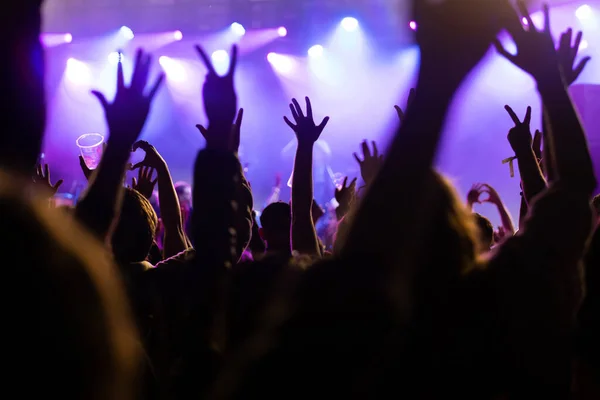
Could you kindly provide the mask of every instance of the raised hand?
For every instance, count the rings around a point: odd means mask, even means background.
[[[54,196],[57,192],[59,188],[63,183],[62,179],[58,180],[54,186],[51,182],[49,165],[45,164],[42,171],[42,167],[39,163],[36,167],[35,173],[32,178],[35,185],[50,195],[50,197]]]
[[[405,120],[405,113],[399,106],[395,105],[394,107],[397,113],[399,119],[402,124]],[[406,108],[408,108],[414,99],[415,93],[415,89],[411,88],[409,92],[409,96],[408,96]]]
[[[142,161],[137,163],[130,168],[132,171],[141,167],[147,167],[158,170],[162,168],[166,163],[165,161],[156,149],[156,148],[146,141],[140,140],[135,143],[132,147],[132,151],[136,151],[137,149],[141,149],[145,152],[145,156]]]
[[[158,178],[152,180],[155,169],[148,167],[140,167],[138,174],[138,180],[134,176],[132,179],[132,189],[136,190],[149,200],[152,196],[152,194],[156,185]]]
[[[109,143],[117,143],[128,148],[137,140],[145,124],[150,108],[151,103],[165,78],[162,72],[146,95],[145,91],[148,81],[152,57],[139,48],[136,55],[135,66],[130,85],[126,87],[122,63],[118,63],[117,78],[117,89],[114,101],[110,104],[100,91],[92,91],[93,95],[97,97],[103,107],[110,132]]]
[[[294,125],[285,115],[283,118],[286,123],[295,133],[299,144],[313,144],[317,141],[329,120],[329,117],[325,117],[319,125],[316,125],[313,118],[312,106],[309,98],[305,96],[306,106],[306,117],[304,114],[299,104],[296,99],[292,99],[292,104],[289,105],[293,117],[296,124]]]
[[[353,179],[347,187],[347,183],[348,177],[345,177],[341,187],[335,189],[335,197],[336,201],[341,205],[339,206],[347,208],[353,201],[356,193],[356,186],[357,178]]]
[[[467,202],[470,209],[473,205],[477,203],[480,204],[483,202],[480,198],[484,191],[483,190],[483,184],[479,183],[478,184],[474,184],[469,191],[467,195]]]
[[[361,160],[357,154],[358,153],[353,153],[354,158],[358,163],[360,167],[361,171],[361,175],[366,185],[370,185],[379,171],[383,163],[383,155],[380,155],[375,141],[372,141],[373,152],[371,153],[368,142],[366,140],[362,142],[361,148],[362,146],[363,159]]]
[[[201,46],[196,46],[196,50],[208,71],[204,85],[202,90],[204,102],[204,108],[209,122],[209,126],[205,133],[200,130],[210,144],[217,142],[221,145],[228,143],[229,139],[221,137],[225,131],[228,133],[231,126],[238,111],[237,104],[237,96],[234,85],[234,78],[237,62],[238,50],[236,45],[233,45],[231,53],[229,70],[226,75],[222,76],[218,75],[209,57]]]
[[[573,31],[570,27],[566,32],[562,33],[557,51],[558,59],[562,74],[566,84],[570,85],[575,82],[591,58],[589,56],[582,58],[575,67],[575,62],[581,41],[583,32],[579,31],[576,36],[573,45],[571,45]]]
[[[544,19],[544,27],[540,30],[536,28],[523,0],[518,0],[517,5],[522,17],[526,19],[527,23],[526,28],[520,24],[520,18],[516,13],[513,17],[512,29],[508,30],[517,46],[517,55],[510,54],[496,38],[494,43],[498,52],[507,59],[520,68],[531,75],[537,80],[546,75],[548,70],[554,66],[558,73],[558,58],[555,50],[550,28],[550,23],[549,10],[546,4],[543,7]]]
[[[487,184],[482,184],[481,187],[481,191],[482,193],[486,193],[488,194],[488,198],[484,199],[479,199],[481,202],[486,203],[490,203],[496,205],[500,205],[502,202],[500,195],[498,193],[491,185]]]
[[[532,143],[532,136],[530,131],[531,113],[531,107],[528,107],[526,113],[524,120],[521,122],[516,114],[509,105],[505,105],[505,108],[515,125],[508,133],[508,140],[515,153],[518,153],[522,151],[531,149]]]

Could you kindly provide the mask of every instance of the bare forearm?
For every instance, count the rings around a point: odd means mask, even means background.
[[[311,214],[313,194],[312,168],[313,156],[313,145],[299,143],[295,158],[292,182],[292,224],[291,229],[292,249],[305,254],[319,254],[319,249],[317,237]]]
[[[93,181],[89,183],[88,190],[84,197],[78,204],[76,208],[77,217],[95,234],[102,240],[106,239],[114,219],[119,216],[123,190],[123,179],[125,172],[126,166],[130,153],[129,149],[112,147],[109,142],[97,172],[94,176]]]
[[[596,185],[596,181],[584,131],[576,111],[560,75],[555,75],[538,82],[538,88],[545,106],[545,112],[549,125],[546,135],[551,152],[555,157],[557,177],[562,184],[591,195]]]
[[[524,197],[528,204],[529,204],[534,197],[546,188],[546,184],[533,150],[529,147],[517,152],[517,157],[520,175],[522,180]]]
[[[507,235],[512,236],[514,235],[515,231],[512,219],[509,213],[504,204],[504,203],[500,202],[500,203],[496,205],[500,215],[503,228]]]
[[[167,258],[175,255],[187,249],[188,247],[182,221],[180,205],[178,199],[168,167],[165,162],[157,171],[158,175],[159,201],[161,214],[165,232],[164,239],[164,257]]]

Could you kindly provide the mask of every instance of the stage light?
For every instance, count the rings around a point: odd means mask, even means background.
[[[67,63],[65,74],[68,80],[74,83],[83,84],[89,82],[91,78],[91,73],[89,67],[84,63],[80,61],[73,58],[68,58]]]
[[[522,18],[522,24],[527,26],[528,25],[528,21],[527,18],[523,17]]]
[[[126,26],[122,26],[120,29],[120,33],[122,34],[124,38],[128,40],[132,40],[135,36],[133,32],[130,28]]]
[[[279,27],[277,32],[280,37],[284,37],[287,36],[288,31],[287,30],[285,27]]]
[[[216,72],[219,74],[224,74],[228,71],[230,58],[228,52],[224,50],[217,50],[211,54],[211,59]]]
[[[308,51],[308,53],[309,57],[314,58],[318,58],[322,56],[324,51],[323,47],[320,45],[313,45]]]
[[[179,30],[178,30],[173,33],[174,40],[179,41],[183,39],[183,35],[181,31]]]
[[[577,18],[581,20],[585,20],[591,17],[592,15],[592,10],[590,6],[586,4],[584,4],[576,9],[575,14]]]
[[[584,50],[588,48],[588,44],[587,40],[583,39],[580,43],[579,50]]]
[[[236,35],[240,36],[244,36],[246,32],[245,28],[240,24],[236,22],[235,21],[232,25],[231,23],[231,29]]]
[[[352,32],[359,28],[359,23],[357,19],[352,17],[346,17],[341,21],[341,25],[343,29],[349,32]]]
[[[65,43],[71,43],[73,39],[72,34],[68,33],[67,33],[64,35],[64,39]]]
[[[292,71],[294,65],[293,61],[290,57],[282,55],[275,53],[268,53],[267,58],[268,62],[272,65],[274,70],[283,74],[288,73]]]
[[[163,69],[168,79],[175,82],[181,82],[186,79],[186,75],[185,70],[182,64],[177,61],[166,56],[161,56],[159,59],[159,63]]]
[[[123,61],[124,56],[122,52],[120,52],[116,51],[118,52],[113,52],[108,55],[108,60],[111,65],[117,65],[118,63]]]
[[[417,25],[416,21],[410,21],[409,24],[410,29],[414,31],[418,30],[417,29]]]

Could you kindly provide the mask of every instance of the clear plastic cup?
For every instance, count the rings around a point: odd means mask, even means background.
[[[89,133],[80,136],[76,141],[76,143],[80,150],[82,156],[87,167],[92,170],[97,168],[100,162],[102,156],[103,148],[104,138],[101,134],[95,133]]]

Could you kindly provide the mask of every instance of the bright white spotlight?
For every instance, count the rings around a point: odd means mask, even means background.
[[[71,43],[73,39],[72,34],[68,33],[67,33],[64,35],[64,39],[65,43]]]
[[[314,58],[318,58],[322,56],[324,52],[324,50],[323,46],[319,45],[313,45],[308,51],[308,53],[309,57]]]
[[[159,63],[165,72],[168,79],[175,82],[181,82],[185,81],[186,77],[186,73],[184,68],[182,64],[177,61],[166,56],[161,56],[159,59]]]
[[[579,50],[584,50],[588,48],[588,44],[587,40],[583,39],[580,43]]]
[[[352,17],[346,17],[341,21],[341,25],[343,29],[349,32],[352,32],[359,28],[359,23],[357,19]]]
[[[236,35],[240,36],[244,36],[246,32],[245,28],[240,24],[236,22],[235,22],[231,24],[231,29]]]
[[[417,29],[417,25],[416,21],[410,21],[409,24],[410,29],[414,31],[418,30]]]
[[[124,56],[122,52],[111,52],[108,56],[108,60],[111,65],[117,65],[118,63],[123,61]]]
[[[122,26],[120,29],[120,33],[122,34],[125,39],[130,40],[134,38],[135,36],[133,32],[130,28],[126,26]]]
[[[584,4],[576,9],[575,14],[577,18],[581,20],[585,20],[591,17],[592,15],[592,10],[590,6],[586,4]]]
[[[88,83],[91,79],[91,72],[88,66],[84,63],[80,61],[73,58],[68,58],[67,63],[65,74],[68,80],[74,83],[81,84]]]
[[[294,65],[293,61],[290,57],[282,55],[275,53],[270,53],[267,55],[267,59],[274,69],[279,72],[284,74],[292,71]]]
[[[174,40],[179,41],[183,39],[183,35],[181,31],[179,30],[178,30],[173,33]]]
[[[286,37],[288,32],[286,28],[282,26],[283,27],[279,27],[277,32],[280,37]]]

